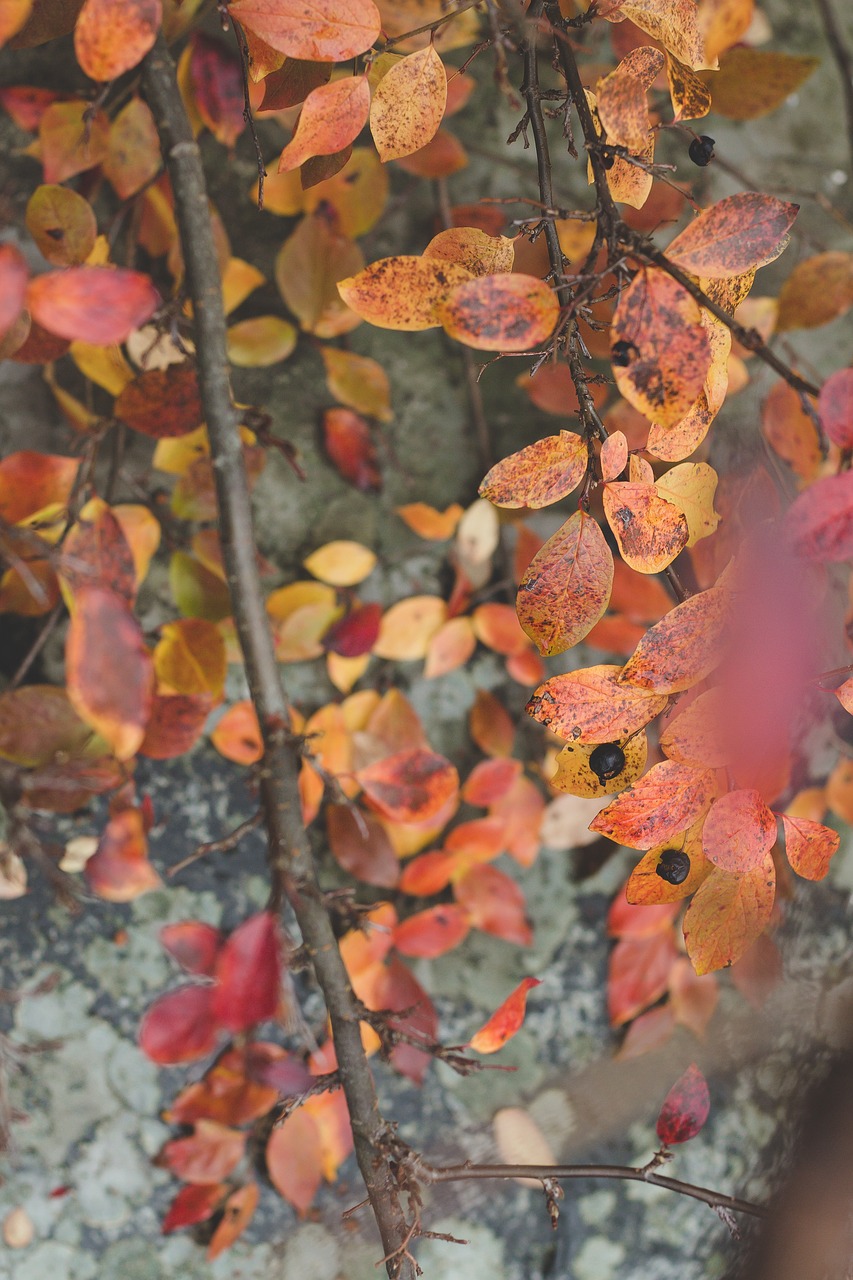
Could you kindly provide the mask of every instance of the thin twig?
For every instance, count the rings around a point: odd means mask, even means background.
[[[712,1207],[732,1210],[761,1218],[766,1217],[768,1212],[765,1207],[747,1200],[655,1173],[648,1169],[614,1165],[528,1165],[522,1164],[488,1165],[466,1163],[462,1165],[437,1167],[421,1162],[417,1170],[427,1182],[449,1182],[458,1180],[532,1178],[542,1180],[595,1179],[611,1179],[644,1182],[702,1201]]]
[[[373,1078],[362,1046],[357,1006],[317,881],[308,837],[302,821],[298,783],[299,758],[289,734],[290,709],[277,664],[257,566],[251,504],[239,430],[239,414],[232,402],[220,275],[208,212],[207,191],[198,147],[182,101],[171,57],[162,34],[142,64],[145,94],[157,126],[173,186],[189,294],[192,298],[200,393],[210,441],[224,562],[250,691],[265,747],[260,770],[261,801],[268,835],[271,882],[270,910],[280,910],[285,893],[290,902],[327,1006],[358,1161],[386,1253],[393,1258],[409,1230],[391,1154],[390,1129],[381,1114]],[[415,1280],[415,1268],[408,1259],[387,1265],[390,1280]]]
[[[395,46],[415,36],[429,32],[433,33],[463,13],[477,6],[482,0],[465,0],[458,7],[439,18],[386,40],[383,46],[383,52],[387,52]]]
[[[263,814],[259,809],[224,837],[199,844],[194,851],[182,860],[168,869],[167,876],[171,877],[191,865],[198,860],[213,853],[224,852],[229,852],[234,849],[243,837],[258,827],[263,820]]]
[[[264,184],[267,173],[251,107],[248,70],[249,50],[245,34],[238,21],[230,19],[238,49],[244,98],[243,118],[250,131],[255,151],[258,171],[258,192],[257,205],[259,212],[264,210]]]
[[[836,63],[841,79],[847,125],[848,143],[851,160],[851,169],[848,180],[853,181],[853,58],[845,40],[829,0],[815,0],[821,18],[830,52]]]

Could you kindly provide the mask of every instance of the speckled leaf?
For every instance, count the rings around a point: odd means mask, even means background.
[[[718,474],[706,463],[684,463],[670,469],[656,482],[655,487],[659,494],[683,513],[686,519],[688,532],[687,547],[691,547],[701,539],[714,533],[721,519],[714,509],[714,498],[718,482]]]
[[[437,306],[436,313],[448,334],[459,341],[478,350],[513,352],[525,351],[545,342],[550,337],[559,317],[559,304],[555,293],[544,281],[522,273],[497,273],[470,280],[457,286]]]
[[[830,861],[840,846],[840,834],[821,823],[804,818],[782,815],[786,852],[791,867],[798,875],[810,880],[820,880],[828,873]]]
[[[621,679],[640,688],[659,693],[674,693],[690,688],[708,675],[723,658],[721,642],[728,614],[728,597],[721,589],[711,589],[691,597],[673,609],[648,631],[623,669]]]
[[[670,761],[665,761],[652,767],[642,779],[622,793],[592,821],[591,829],[631,848],[649,849],[686,830],[712,803],[716,786],[714,773],[709,770],[698,770]]]
[[[357,315],[378,327],[400,330],[421,330],[440,326],[439,306],[455,287],[471,279],[470,273],[460,265],[439,259],[429,259],[413,256],[399,255],[378,260],[356,275],[340,280],[337,287],[342,299]]]
[[[684,1142],[695,1136],[705,1124],[710,1110],[710,1098],[707,1082],[696,1064],[691,1064],[668,1093],[661,1109],[656,1125],[657,1135],[665,1147]]]
[[[370,109],[370,129],[382,162],[412,154],[429,143],[438,130],[444,113],[447,96],[447,78],[444,66],[432,43],[396,61],[382,77],[375,90]]]
[[[631,51],[613,71],[598,81],[596,91],[599,115],[609,141],[636,153],[646,146],[650,124],[646,94],[664,65],[664,54],[652,46],[642,46]]]
[[[513,267],[515,253],[513,240],[501,235],[490,235],[475,227],[452,227],[437,234],[429,243],[422,254],[423,258],[434,258],[457,263],[476,276],[510,272]]]
[[[751,789],[741,789],[724,794],[712,804],[703,828],[703,850],[707,859],[723,870],[738,874],[761,866],[776,841],[776,819],[763,800],[759,792]]]
[[[480,495],[498,506],[514,509],[523,508],[540,509],[564,498],[579,484],[585,472],[588,459],[587,448],[581,436],[571,431],[561,431],[559,435],[545,437],[508,456],[491,468],[479,488]]]
[[[725,278],[738,275],[767,264],[779,256],[787,244],[790,230],[800,206],[757,192],[745,192],[724,198],[698,215],[689,226],[672,241],[667,250],[667,257],[684,270],[700,277]]]
[[[591,754],[596,748],[595,744],[569,743],[556,757],[556,772],[549,781],[552,789],[583,798],[598,799],[614,794],[636,782],[642,775],[647,762],[648,744],[645,731],[641,730],[628,739],[623,745],[625,761],[623,768],[615,777],[602,781],[598,774],[593,773],[589,763]]]
[[[673,426],[685,416],[701,392],[711,360],[711,349],[698,305],[682,286],[660,270],[644,268],[639,271],[620,298],[613,319],[611,331],[612,350],[619,354],[614,361],[614,375],[621,394],[643,414],[664,426]]]
[[[356,776],[370,804],[383,816],[395,822],[423,822],[436,815],[458,792],[459,780],[457,770],[445,757],[421,748],[397,752],[357,772]]]
[[[584,511],[577,511],[545,544],[530,563],[520,584],[517,601],[517,610],[522,627],[545,657],[562,652],[583,639],[604,614],[608,605],[613,578],[613,557],[598,523]]]
[[[233,0],[228,9],[234,17],[273,48],[295,59],[341,62],[365,52],[376,40],[380,33],[381,21],[379,12],[372,0],[312,0],[311,5],[299,0]]]
[[[86,74],[96,81],[110,81],[136,66],[153,45],[163,17],[161,0],[85,0],[76,22],[74,33],[74,49],[79,63]]]
[[[698,889],[686,912],[683,927],[687,952],[696,973],[701,975],[730,965],[740,958],[765,929],[769,921],[775,897],[775,869],[771,855],[766,855],[762,865],[737,876],[717,867]]]
[[[155,439],[185,435],[199,427],[203,414],[195,369],[189,363],[171,364],[165,369],[153,369],[142,372],[121,392],[115,403],[115,414],[135,430]]]
[[[711,109],[711,90],[697,74],[668,52],[666,59],[668,80],[675,121],[705,117]]]
[[[646,725],[665,708],[667,696],[647,693],[617,681],[621,667],[606,664],[581,669],[552,677],[538,688],[527,704],[527,713],[550,731],[570,741],[585,744],[596,744],[622,740]]]
[[[704,44],[698,22],[697,7],[693,0],[630,0],[618,6],[618,14],[609,20],[629,19],[643,31],[660,41],[664,48],[673,53],[683,62],[693,68],[704,65]]]
[[[623,558],[630,567],[639,572],[657,574],[668,566],[688,543],[688,521],[681,510],[659,495],[654,485],[619,482],[604,485],[603,494],[604,512]]]

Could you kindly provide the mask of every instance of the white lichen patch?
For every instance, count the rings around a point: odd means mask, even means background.
[[[618,1276],[620,1268],[626,1256],[625,1245],[599,1235],[587,1239],[573,1260],[573,1280],[610,1280]],[[617,1226],[613,1223],[614,1233]]]

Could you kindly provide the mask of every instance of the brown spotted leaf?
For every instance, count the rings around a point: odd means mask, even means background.
[[[378,327],[400,330],[420,330],[440,326],[439,306],[455,287],[470,279],[470,274],[463,266],[438,259],[400,255],[377,260],[356,275],[339,281],[337,287],[342,300],[359,316]]]
[[[447,99],[447,78],[444,66],[432,43],[423,48],[400,59],[384,75],[376,88],[370,108],[370,129],[381,159],[386,161],[410,155],[428,144],[437,132],[443,116]]]
[[[663,271],[644,268],[639,271],[621,296],[614,314],[611,333],[614,373],[619,392],[641,413],[664,426],[673,426],[687,414],[702,390],[711,360],[711,349],[699,306],[686,290]]]
[[[772,911],[775,895],[775,869],[772,857],[768,853],[760,866],[737,876],[716,867],[699,888],[686,911],[683,927],[687,952],[696,973],[700,975],[731,965],[741,957],[766,928]]]
[[[552,732],[566,739],[584,744],[596,744],[622,740],[646,725],[665,708],[667,696],[649,694],[618,682],[619,666],[606,664],[582,669],[553,677],[537,688],[527,705],[528,714]]]
[[[690,688],[708,675],[723,660],[722,639],[728,615],[728,597],[721,589],[711,589],[691,597],[673,609],[647,632],[622,671],[621,680],[637,687],[659,693],[674,693]]]
[[[706,858],[722,869],[737,874],[760,867],[776,842],[776,819],[756,790],[742,789],[730,792],[716,800],[708,813],[703,830],[703,850]]]
[[[648,849],[682,833],[707,810],[713,799],[716,787],[715,774],[710,770],[698,770],[670,761],[664,761],[651,768],[645,776],[622,793],[593,819],[590,828],[629,848]]]
[[[653,484],[618,482],[604,485],[603,496],[604,512],[624,560],[632,568],[639,572],[655,574],[667,567],[687,544],[689,535],[687,519],[683,512],[660,495]]]
[[[724,198],[698,215],[689,226],[672,241],[667,250],[667,257],[684,270],[700,277],[725,278],[739,275],[775,260],[787,246],[790,230],[799,210],[798,205],[782,201],[775,197],[754,192],[745,192]]]
[[[521,581],[517,599],[517,611],[522,627],[546,657],[562,652],[583,639],[604,614],[608,605],[613,578],[613,557],[598,523],[584,511],[577,511],[544,545],[530,563]]]
[[[545,437],[507,457],[493,467],[479,486],[479,495],[499,506],[514,509],[523,507],[539,509],[561,500],[579,484],[586,470],[588,456],[586,446],[580,435],[569,431],[561,431],[559,435]]]
[[[821,879],[828,873],[830,861],[840,845],[840,833],[814,820],[784,814],[782,819],[787,857],[792,868],[798,875],[811,880]]]
[[[309,5],[302,0],[233,0],[228,11],[240,22],[273,48],[292,58],[321,61],[341,62],[365,52],[376,40],[380,33],[381,21],[379,11],[372,0],[313,0]]]
[[[559,304],[555,293],[543,280],[519,273],[497,273],[470,280],[457,286],[436,308],[436,314],[450,336],[478,350],[514,352],[534,348],[548,339],[559,319]]]

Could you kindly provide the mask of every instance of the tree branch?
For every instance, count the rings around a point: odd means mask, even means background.
[[[289,706],[277,666],[256,563],[250,495],[244,465],[237,410],[232,403],[221,287],[208,210],[207,191],[200,157],[176,82],[174,66],[162,35],[143,62],[143,89],[156,123],[175,196],[176,212],[193,309],[200,393],[210,441],[226,573],[250,691],[263,737],[265,754],[260,768],[261,799],[268,836],[272,885],[269,908],[279,910],[285,894],[291,903],[328,1009],[343,1088],[351,1119],[355,1150],[387,1257],[387,1271],[392,1280],[415,1280],[414,1264],[401,1248],[409,1230],[391,1158],[394,1138],[379,1109],[374,1081],[362,1047],[357,1006],[321,896],[301,813],[298,786],[299,759],[289,735]]]

